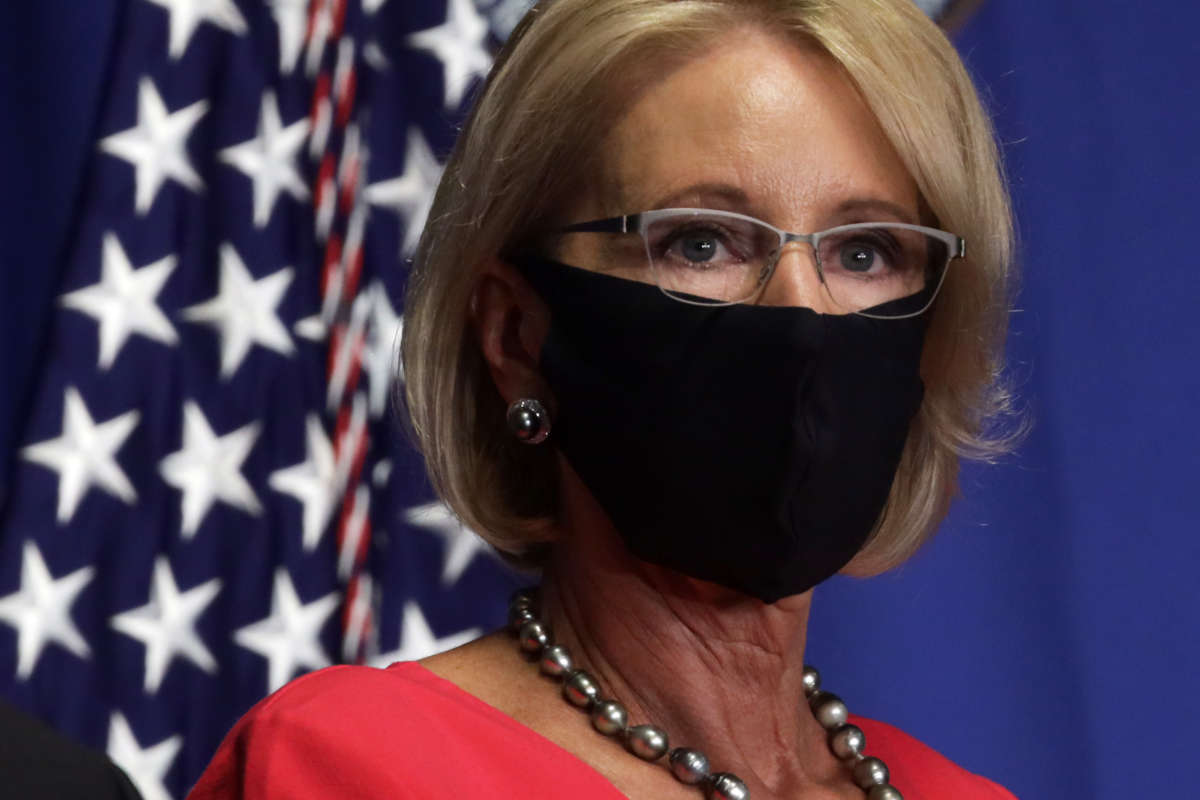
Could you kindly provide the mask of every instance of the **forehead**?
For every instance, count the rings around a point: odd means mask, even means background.
[[[582,200],[597,214],[629,213],[664,206],[719,206],[744,211],[791,230],[805,231],[853,220],[838,217],[850,203],[861,209],[863,200],[899,206],[914,223],[918,217],[918,189],[856,89],[833,59],[814,45],[792,43],[752,28],[730,33],[637,95],[600,147],[600,179]],[[902,211],[885,216],[905,216]]]

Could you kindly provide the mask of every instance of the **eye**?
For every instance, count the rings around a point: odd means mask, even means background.
[[[701,235],[689,234],[679,238],[677,243],[680,254],[689,261],[698,262],[703,262],[711,260],[717,252],[719,244],[715,237],[711,235]]]
[[[778,246],[778,237],[775,231],[747,218],[710,212],[686,210],[665,215],[653,221],[643,232],[652,267],[659,275],[674,274],[673,281],[690,281],[701,274],[710,277],[720,275],[725,280],[735,281],[740,288],[746,276],[755,274],[773,248]],[[714,291],[727,292],[727,288],[696,287],[687,283],[695,289],[694,293],[712,296]]]
[[[823,245],[822,260],[827,269],[835,268],[848,274],[866,277],[887,273],[895,270],[901,266],[903,259],[900,253],[900,247],[894,238],[887,231],[866,231],[858,230],[851,235],[834,237]]]
[[[874,247],[858,243],[842,247],[839,255],[842,266],[851,272],[867,272],[874,266],[878,255]]]
[[[672,230],[661,237],[655,248],[664,262],[695,269],[706,270],[731,266],[745,262],[745,247],[738,242],[736,236],[716,226],[692,224]]]

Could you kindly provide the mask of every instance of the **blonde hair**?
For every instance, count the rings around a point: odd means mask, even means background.
[[[518,444],[505,428],[503,404],[469,329],[469,302],[480,265],[548,227],[594,163],[605,132],[640,88],[735,27],[753,26],[798,42],[815,43],[839,63],[861,94],[907,168],[939,225],[967,239],[968,257],[952,266],[932,315],[921,367],[927,391],[910,433],[885,511],[866,546],[846,570],[856,575],[882,572],[909,557],[940,523],[957,488],[959,456],[986,459],[1006,449],[1007,439],[989,433],[989,422],[1008,411],[1009,397],[999,379],[1011,280],[1012,227],[1009,202],[991,127],[968,75],[945,35],[908,0],[551,0],[537,5],[518,26],[500,55],[446,166],[415,260],[406,298],[402,356],[408,412],[435,489],[459,517],[503,553],[532,562],[552,537],[552,521],[557,511],[557,468],[550,449]]]

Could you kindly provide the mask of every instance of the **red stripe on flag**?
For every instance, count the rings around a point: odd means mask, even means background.
[[[336,124],[340,127],[344,127],[349,120],[352,111],[356,92],[357,78],[357,70],[351,67],[347,72],[338,89],[337,96],[337,103]]]
[[[355,158],[348,164],[339,195],[339,206],[342,214],[349,214],[353,207],[355,202],[359,185],[359,179],[360,161]]]
[[[343,452],[349,448],[351,462],[346,482],[342,513],[344,517],[353,509],[353,493],[350,488],[358,484],[367,450],[368,437],[365,424],[357,433],[350,430],[352,411],[350,406],[344,405],[339,411],[335,429],[334,444],[335,462],[340,462],[343,457]],[[334,335],[344,335],[344,332],[338,332]],[[347,392],[344,396],[350,396]]]
[[[315,128],[318,124],[321,111],[321,102],[329,99],[331,88],[331,82],[329,76],[326,72],[322,71],[318,76],[315,84],[312,102],[310,106],[310,123]]]
[[[347,268],[345,288],[345,296],[350,297],[356,296],[359,281],[361,277],[363,264],[363,247],[356,247],[349,255],[349,262],[346,266]]]
[[[337,38],[341,36],[344,27],[347,10],[347,4],[346,0],[334,0],[333,4],[332,27],[331,34],[332,38]]]
[[[339,268],[342,255],[342,245],[340,237],[335,233],[330,235],[326,245],[320,288],[321,296],[325,297],[329,290],[330,284],[334,271]]]

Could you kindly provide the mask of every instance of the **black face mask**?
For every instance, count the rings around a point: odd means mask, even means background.
[[[644,560],[772,602],[807,590],[842,568],[862,547],[885,505],[911,422],[923,395],[919,366],[926,322],[924,316],[883,320],[851,315],[822,315],[806,308],[753,306],[697,307],[667,298],[656,286],[604,275],[537,258],[521,258],[518,264],[552,312],[551,328],[541,354],[541,368],[558,404],[553,439],[613,522],[632,553]],[[917,296],[894,302],[920,308],[928,298]]]

